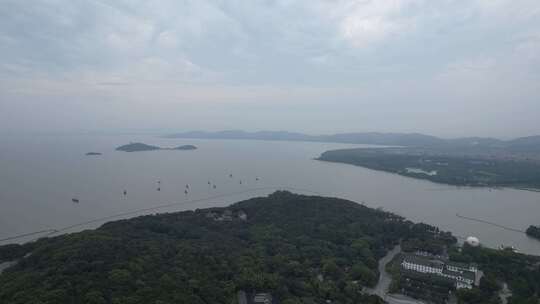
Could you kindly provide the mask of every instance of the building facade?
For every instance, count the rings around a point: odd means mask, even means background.
[[[457,289],[465,288],[470,289],[473,287],[478,270],[476,265],[472,264],[456,263],[439,259],[435,259],[423,256],[411,255],[405,255],[401,263],[401,267],[403,270],[412,271],[425,274],[434,274],[454,281]]]

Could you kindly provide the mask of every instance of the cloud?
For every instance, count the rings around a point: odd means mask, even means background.
[[[114,101],[128,106],[133,99],[143,108],[150,108],[156,103],[196,103],[210,105],[222,102],[251,104],[267,108],[277,106],[314,103],[323,114],[335,108],[354,114],[361,106],[363,115],[384,118],[382,113],[390,104],[396,112],[412,113],[415,108],[419,113],[428,109],[438,114],[437,106],[461,115],[461,110],[471,104],[477,109],[489,104],[493,106],[506,105],[511,100],[530,112],[540,114],[532,103],[540,97],[533,84],[540,82],[540,2],[536,0],[310,0],[243,1],[239,0],[173,0],[153,1],[143,0],[93,1],[43,0],[31,1],[5,0],[0,8],[0,105],[6,117],[10,108],[16,108],[15,101],[25,98],[35,103],[44,102],[44,95],[68,103],[86,99],[96,103]],[[338,123],[356,126],[357,120],[349,118]],[[472,121],[481,120],[478,114],[467,116]],[[261,111],[258,117],[263,118],[267,111]],[[456,99],[441,98],[439,93]]]
[[[366,1],[352,1],[343,6],[344,12],[339,24],[341,35],[356,47],[367,47],[380,42],[392,36],[411,29],[414,24],[414,18],[410,18],[402,13],[406,8],[414,4],[418,4],[419,1],[403,0],[387,0],[373,1],[370,0]]]

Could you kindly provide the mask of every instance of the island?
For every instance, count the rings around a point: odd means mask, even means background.
[[[98,156],[103,154],[99,152],[98,152],[88,152],[84,155],[89,156]]]
[[[174,150],[193,150],[197,149],[197,147],[193,145],[181,145],[183,146],[179,146],[175,148],[172,149]]]
[[[527,228],[526,233],[527,235],[538,240],[540,240],[540,226],[537,226],[531,225]]]
[[[510,159],[499,155],[477,154],[468,154],[460,150],[424,148],[354,148],[326,151],[317,160],[350,164],[376,170],[399,174],[404,176],[428,180],[434,182],[458,186],[503,187],[510,187],[528,190],[540,189],[540,161],[525,159]]]
[[[193,150],[197,149],[197,147],[192,145],[186,145],[180,146],[173,148],[164,148],[156,146],[146,144],[142,143],[130,143],[116,148],[117,151],[130,152],[152,151],[159,150]]]
[[[161,148],[157,146],[149,145],[142,143],[131,143],[129,144],[123,145],[115,149],[118,151],[131,152],[150,151],[156,150],[160,150]]]

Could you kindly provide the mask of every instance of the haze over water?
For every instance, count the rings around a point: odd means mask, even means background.
[[[250,197],[266,195],[278,189],[288,188],[296,192],[341,197],[399,214],[415,221],[422,221],[453,232],[458,237],[477,236],[485,246],[497,247],[502,244],[516,246],[521,252],[540,255],[540,242],[519,233],[455,217],[456,213],[489,221],[521,230],[539,222],[540,206],[540,193],[509,189],[457,188],[342,164],[314,161],[325,150],[360,146],[342,144],[266,141],[165,139],[152,136],[86,136],[2,136],[3,147],[0,151],[0,239],[16,235],[47,229],[57,229],[94,219],[145,208],[172,203],[179,203],[170,207],[129,215],[134,216],[147,213],[166,212],[227,205]],[[129,153],[114,151],[116,147],[131,142],[141,142],[167,147],[189,144],[195,144],[199,149],[195,151],[157,151]],[[105,220],[96,223],[75,227],[67,232],[98,227]],[[102,156],[84,156],[89,151],[102,152]],[[81,199],[79,204],[72,203],[71,198]],[[185,195],[186,184],[189,184],[189,193]],[[31,240],[38,235],[21,240]],[[159,179],[161,191],[157,191]]]

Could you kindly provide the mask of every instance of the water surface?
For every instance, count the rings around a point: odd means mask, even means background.
[[[476,235],[483,244],[494,247],[504,244],[518,247],[520,251],[540,255],[540,242],[518,233],[456,217],[456,213],[498,223],[505,226],[524,230],[531,224],[540,224],[540,193],[509,189],[458,188],[343,164],[315,161],[316,157],[326,150],[361,146],[342,144],[267,141],[166,139],[148,136],[2,136],[0,154],[0,239],[20,234],[48,229],[56,229],[110,215],[177,202],[171,207],[148,211],[143,213],[165,212],[225,205],[244,199],[273,192],[276,188],[293,187],[299,192],[320,194],[345,198],[397,213],[410,219],[436,225],[459,236]],[[189,144],[195,144],[200,149],[193,151],[172,151],[168,150],[130,153],[113,151],[117,146],[136,141],[167,147]],[[67,232],[99,226],[102,222],[75,227]],[[84,156],[89,151],[102,152],[102,156]],[[80,204],[73,204],[71,198],[79,198]],[[185,195],[186,184],[189,184],[189,194]],[[216,189],[208,185],[208,181],[216,185]],[[157,191],[159,179],[161,191]]]

